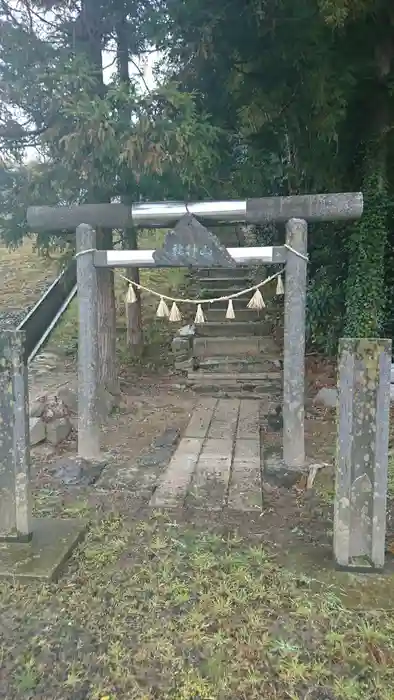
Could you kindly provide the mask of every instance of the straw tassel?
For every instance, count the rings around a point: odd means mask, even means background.
[[[182,317],[177,305],[175,302],[173,302],[170,313],[169,317],[169,321],[172,322],[178,322],[182,320]]]
[[[232,299],[229,299],[226,314],[226,319],[235,319],[235,315],[234,310],[233,303]]]
[[[159,304],[157,309],[156,316],[160,318],[168,318],[170,313],[167,305],[163,297],[161,297]]]
[[[266,307],[263,297],[259,289],[256,289],[256,290],[253,296],[250,300],[247,306],[249,309],[260,310]]]
[[[201,304],[198,304],[196,313],[194,321],[195,324],[200,324],[205,323],[205,319],[202,308]]]
[[[276,295],[280,296],[283,295],[284,295],[284,287],[282,277],[280,274],[277,280]]]
[[[129,283],[128,289],[125,301],[126,304],[132,304],[137,302],[137,298],[135,292],[133,284]]]

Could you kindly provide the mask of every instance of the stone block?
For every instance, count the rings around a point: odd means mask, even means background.
[[[30,445],[34,446],[46,440],[46,426],[40,417],[31,417],[29,421],[29,425]]]
[[[60,401],[68,408],[71,413],[76,414],[78,413],[78,393],[66,386],[60,388],[57,392],[57,396]]]
[[[47,422],[51,420],[56,419],[62,418],[68,416],[69,410],[62,401],[61,402],[55,394],[46,400],[44,409],[43,416]]]
[[[66,416],[61,418],[56,418],[46,424],[46,438],[49,443],[55,446],[59,444],[68,437],[71,431],[72,427],[70,421]]]
[[[302,479],[301,478],[308,474],[308,469],[304,466],[300,467],[296,466],[295,467],[286,465],[280,455],[271,455],[264,458],[264,465],[263,476],[272,484],[286,488],[291,488]]]
[[[86,486],[94,484],[99,478],[103,470],[106,465],[106,461],[94,462],[77,457],[62,457],[56,464],[53,473],[53,478],[68,486],[81,485]]]
[[[253,336],[247,336],[243,337],[239,336],[231,339],[227,337],[222,338],[218,337],[195,337],[193,344],[193,352],[195,356],[203,358],[219,356],[237,356],[244,357],[248,355],[256,356],[261,354],[274,356],[278,354],[278,348],[275,342],[272,338]]]
[[[33,519],[32,527],[33,535],[31,541],[25,544],[19,543],[0,543],[0,577],[24,581],[33,580],[45,582],[58,581],[62,568],[76,546],[82,539],[86,531],[87,523],[81,520],[71,519],[48,519]]]
[[[195,326],[196,325],[192,324],[190,325],[186,325],[182,327],[178,330],[178,336],[182,338],[192,338],[195,334]]]
[[[187,354],[191,347],[189,339],[185,338],[175,337],[173,340],[171,345],[173,353],[178,355],[179,354]]]
[[[48,398],[44,395],[34,399],[30,402],[29,409],[29,415],[33,418],[39,418],[43,415],[45,408],[46,399]]]

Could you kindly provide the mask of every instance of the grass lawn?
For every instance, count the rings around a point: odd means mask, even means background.
[[[73,700],[149,700],[153,699],[194,700],[261,700],[391,700],[394,696],[394,618],[390,613],[375,611],[362,614],[344,607],[334,589],[317,587],[307,576],[299,576],[280,566],[257,537],[246,539],[231,528],[194,527],[154,513],[139,520],[108,511],[94,522],[70,569],[59,584],[37,588],[0,583],[1,622],[1,652],[0,693],[7,700],[30,698]],[[64,509],[63,515],[89,512],[83,501]]]
[[[16,249],[10,250],[4,244],[0,244],[0,311],[7,309],[23,308],[37,301],[47,286],[59,274],[59,270],[56,258],[52,259],[38,255],[34,249],[34,238],[28,239]]]

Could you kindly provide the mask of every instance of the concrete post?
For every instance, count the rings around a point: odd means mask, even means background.
[[[381,570],[384,566],[389,424],[391,353],[391,339],[362,339],[341,339],[339,345],[339,364],[338,387],[339,392],[335,506],[334,513],[334,555],[337,566],[348,570],[361,571]]]
[[[307,221],[293,218],[286,223],[286,244],[301,254],[300,256],[288,249],[285,282],[284,323],[283,416],[283,462],[290,467],[299,467],[304,465],[305,459],[304,430],[305,332],[306,287],[307,271]]]
[[[25,361],[25,333],[18,331],[3,331],[0,335],[0,540],[26,542],[32,538],[31,510],[29,435],[27,368]]]
[[[86,224],[80,224],[76,230],[77,274],[79,327],[78,354],[78,456],[84,459],[94,461],[100,459],[100,424],[98,406],[98,320],[97,297],[97,275],[94,263],[94,250],[96,246],[96,231]]]

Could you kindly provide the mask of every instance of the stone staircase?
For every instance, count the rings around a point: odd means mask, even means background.
[[[195,391],[246,398],[257,398],[267,395],[274,397],[280,396],[282,392],[282,354],[280,344],[275,337],[276,326],[275,321],[271,318],[269,309],[264,309],[260,312],[246,308],[251,296],[251,293],[233,301],[235,316],[233,320],[225,318],[228,301],[217,302],[210,308],[204,307],[205,323],[196,325],[196,330],[192,345],[193,368],[188,371],[186,382]],[[254,281],[252,270],[244,265],[234,269],[218,268],[201,268],[195,273],[193,286],[198,297],[207,298],[228,295],[252,285]]]

